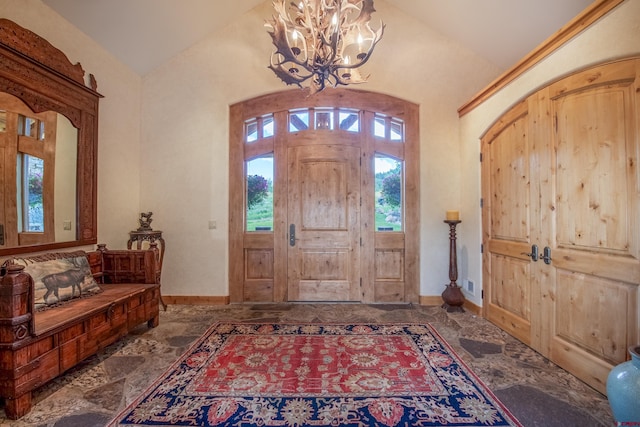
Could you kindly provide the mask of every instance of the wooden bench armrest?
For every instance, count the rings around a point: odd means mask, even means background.
[[[96,255],[100,259],[101,265],[100,269],[91,268],[96,280],[100,279],[99,283],[159,283],[160,273],[159,251],[156,245],[152,244],[150,248],[145,250],[128,249],[126,250],[109,250],[103,245],[98,245],[98,250],[89,254],[90,264]]]

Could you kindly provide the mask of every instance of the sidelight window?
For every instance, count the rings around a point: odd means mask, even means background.
[[[403,162],[388,156],[380,155],[376,155],[374,163],[375,177],[375,227],[376,231],[402,231],[403,227]]]
[[[246,231],[273,231],[273,179],[274,163],[273,154],[264,156],[253,159],[246,162]]]

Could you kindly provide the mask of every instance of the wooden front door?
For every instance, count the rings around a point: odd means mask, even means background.
[[[627,358],[627,348],[640,342],[640,175],[637,165],[639,151],[640,60],[628,60],[605,65],[566,78],[539,91],[506,115],[483,139],[483,183],[485,242],[485,282],[487,286],[486,313],[488,318],[603,393],[609,369]],[[523,254],[531,252],[531,245],[538,245],[538,260]]]
[[[229,292],[231,302],[338,301],[355,301],[367,303],[417,303],[419,299],[419,256],[420,238],[419,109],[417,105],[385,95],[346,89],[335,89],[308,96],[298,90],[280,92],[234,104],[230,109],[229,244]],[[249,189],[263,188],[267,193],[260,203],[250,204]],[[264,166],[271,165],[266,173]]]
[[[334,145],[309,145],[288,148],[288,192],[289,196],[288,207],[289,240],[288,259],[288,301],[360,301],[362,297],[360,285],[360,150],[355,147]]]

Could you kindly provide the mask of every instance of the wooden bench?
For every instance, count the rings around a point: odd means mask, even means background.
[[[18,419],[30,411],[32,404],[32,391],[124,336],[141,323],[147,322],[148,327],[156,327],[159,322],[159,303],[160,297],[158,248],[153,244],[148,250],[109,250],[103,245],[98,245],[98,250],[85,253],[92,274],[103,291],[85,297],[73,299],[42,311],[34,310],[34,282],[30,275],[24,272],[24,266],[8,263],[0,282],[0,397],[4,399],[6,416],[10,419]]]

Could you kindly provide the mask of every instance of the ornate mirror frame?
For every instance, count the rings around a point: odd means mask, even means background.
[[[0,91],[10,94],[20,99],[36,113],[52,110],[66,116],[78,130],[77,185],[76,240],[71,241],[12,247],[0,249],[0,256],[93,244],[97,243],[97,148],[98,126],[98,100],[102,97],[96,90],[97,86],[93,75],[89,75],[90,87],[86,87],[84,79],[84,71],[79,63],[72,65],[64,53],[36,34],[7,19],[0,19]]]

